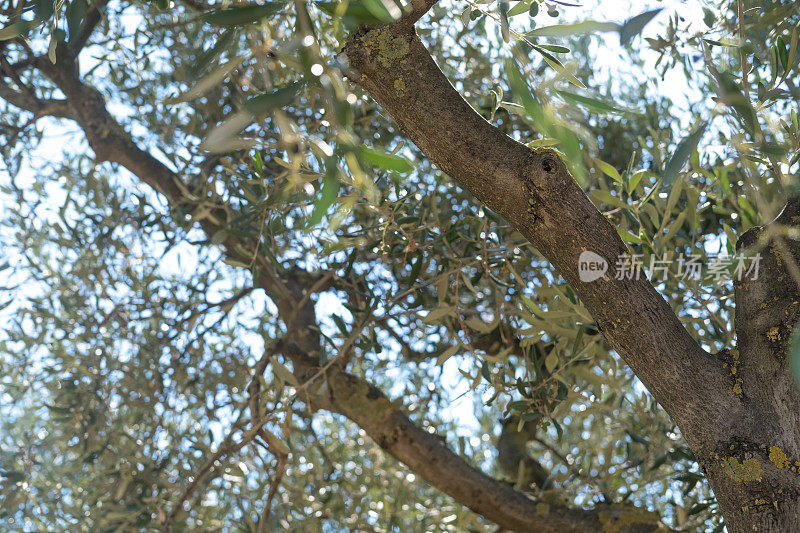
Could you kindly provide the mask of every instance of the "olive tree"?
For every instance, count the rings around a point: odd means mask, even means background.
[[[0,94],[2,99],[3,305],[0,462],[0,516],[12,530],[229,530],[654,531],[662,528],[796,531],[800,493],[800,349],[792,336],[800,311],[800,152],[797,120],[800,9],[790,0],[715,2],[672,9],[637,7],[625,21],[556,0],[454,2],[370,0],[320,2],[21,0],[2,7]]]

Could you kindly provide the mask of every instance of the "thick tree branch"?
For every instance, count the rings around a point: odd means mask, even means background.
[[[611,346],[619,352],[631,368],[682,429],[694,446],[721,439],[736,416],[737,402],[728,385],[722,365],[707,354],[690,336],[672,310],[647,279],[615,279],[616,258],[628,251],[615,230],[599,212],[570,175],[561,159],[551,151],[534,151],[508,137],[476,113],[446,79],[412,29],[390,26],[359,30],[350,36],[341,55],[349,62],[351,76],[386,110],[410,139],[443,170],[479,200],[510,222],[554,265],[579,295]],[[588,249],[607,261],[610,270],[601,278],[589,283],[581,281],[578,270],[579,256]]]
[[[9,103],[16,107],[33,113],[36,118],[47,116],[51,116],[61,118],[73,118],[72,110],[69,104],[66,100],[41,99],[25,93],[15,91],[0,79],[0,97]]]
[[[387,452],[402,462],[432,485],[477,513],[509,530],[523,532],[535,531],[556,533],[606,531],[656,531],[663,527],[656,515],[630,506],[603,506],[590,510],[575,509],[559,503],[531,499],[508,484],[495,480],[473,467],[449,449],[443,439],[416,426],[398,406],[365,380],[344,372],[334,366],[328,370],[325,386],[312,399],[314,406],[344,415],[365,430],[367,434]]]
[[[477,470],[447,448],[440,438],[415,426],[403,412],[367,381],[344,372],[334,364],[324,368],[325,380],[315,380],[320,384],[307,388],[312,406],[344,415],[360,426],[384,449],[433,485],[476,512],[508,529],[519,531],[566,532],[573,531],[598,531],[617,526],[619,531],[653,531],[659,527],[657,515],[626,506],[603,506],[594,510],[571,509],[567,505],[532,500],[509,485],[497,481]],[[178,184],[178,177],[162,163],[140,148],[107,111],[103,97],[99,92],[81,82],[74,64],[63,51],[56,66],[42,60],[38,64],[67,97],[73,112],[72,118],[80,125],[99,159],[119,163],[162,194],[174,205],[180,206],[189,201]],[[292,279],[282,281],[263,275],[255,281],[275,300],[282,317],[294,317],[305,327],[314,324],[313,305],[297,305],[303,288]],[[296,338],[284,351],[296,364],[296,371],[304,380],[319,373],[321,369],[311,364],[315,360],[307,349],[318,349],[318,342],[299,332]],[[210,236],[222,227],[205,218],[200,226]],[[230,254],[241,243],[231,237],[223,243]]]
[[[754,507],[746,505],[754,500],[753,489],[731,480],[724,463],[707,462],[707,473],[714,485],[718,500],[730,530],[797,530],[799,522],[796,511],[799,486],[797,474],[788,475],[780,463],[776,466],[772,452],[779,450],[788,457],[800,457],[797,429],[800,425],[800,394],[789,366],[791,341],[800,317],[800,283],[796,274],[800,260],[800,242],[793,232],[800,224],[800,198],[793,196],[775,220],[744,232],[737,241],[737,254],[751,259],[758,267],[757,274],[734,280],[736,349],[721,352],[735,376],[736,391],[757,415],[752,417],[751,427],[731,436],[727,447],[721,447],[717,454],[723,458],[730,454],[731,446],[737,453],[741,442],[759,452],[754,455],[764,481],[755,487],[766,494],[786,494],[791,496],[772,498],[770,507]],[[780,510],[790,520],[779,526],[775,524],[775,511]]]

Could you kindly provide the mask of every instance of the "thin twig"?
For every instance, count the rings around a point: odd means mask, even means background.
[[[258,528],[258,533],[268,533],[267,526],[271,512],[273,500],[281,483],[283,477],[286,471],[288,460],[288,454],[283,453],[279,453],[270,446],[271,451],[276,455],[277,463],[275,476],[271,482],[267,497]],[[270,442],[262,436],[267,443]]]
[[[170,531],[175,520],[178,514],[182,509],[185,502],[197,488],[206,476],[221,458],[227,455],[237,452],[252,441],[259,432],[268,419],[266,418],[257,422],[255,426],[245,432],[240,441],[229,446],[225,446],[225,442],[230,441],[234,432],[238,430],[235,424],[215,453],[209,459],[197,472],[192,480],[184,489],[176,501],[166,518],[164,525],[164,531]],[[243,416],[240,414],[239,419]]]

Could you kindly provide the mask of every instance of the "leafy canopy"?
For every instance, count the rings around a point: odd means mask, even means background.
[[[354,27],[397,19],[408,7],[389,0],[294,2],[115,1],[108,3],[94,33],[84,31],[95,2],[27,0],[2,9],[3,73],[35,53],[57,60],[58,43],[87,44],[80,57],[82,78],[102,92],[112,113],[142,146],[178,173],[192,205],[171,206],[122,168],[96,162],[80,131],[71,121],[37,117],[6,100],[2,104],[1,242],[0,423],[0,517],[11,530],[129,531],[159,530],[179,493],[218,447],[245,431],[249,370],[286,328],[271,299],[252,287],[264,269],[253,261],[225,257],[216,246],[229,235],[256,240],[275,272],[335,273],[338,282],[315,296],[323,362],[350,348],[350,369],[396,398],[417,424],[435,431],[472,464],[499,477],[494,444],[501,416],[512,414],[539,426],[529,451],[551,472],[553,490],[575,505],[624,500],[657,511],[672,527],[706,528],[720,525],[716,504],[678,430],[603,340],[573,291],[521,236],[429,163],[346,74],[336,54]],[[485,118],[522,143],[561,150],[586,190],[644,264],[695,254],[704,265],[733,251],[736,236],[775,215],[787,193],[798,192],[798,10],[793,1],[744,2],[741,26],[735,3],[709,1],[678,8],[648,9],[628,20],[605,20],[616,3],[607,1],[593,13],[560,1],[440,2],[418,25],[418,32],[455,87]],[[307,410],[288,360],[279,355],[264,376],[261,401],[272,415],[266,427],[291,452],[267,530],[491,531],[493,526],[419,480],[342,417]],[[187,530],[256,530],[277,458],[255,444],[223,457],[191,496],[175,524]],[[712,350],[733,346],[732,317],[724,304],[733,297],[729,277],[685,278],[671,260],[658,287],[702,346]],[[43,100],[62,95],[38,70],[22,67],[14,84],[28,86]],[[218,234],[206,236],[196,224],[212,219],[225,221]]]

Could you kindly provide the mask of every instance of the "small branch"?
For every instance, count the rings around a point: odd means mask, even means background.
[[[451,451],[440,437],[416,426],[397,406],[366,380],[332,367],[327,372],[325,392],[312,397],[314,406],[344,415],[358,425],[385,451],[403,463],[432,485],[479,514],[509,530],[521,532],[534,531],[548,533],[587,532],[604,531],[599,515],[604,512],[610,518],[623,510],[582,510],[555,503],[540,505],[538,501],[516,490],[510,485],[491,478]],[[647,517],[640,513],[642,522],[630,524],[631,531],[656,531],[662,526],[655,515]]]
[[[749,68],[746,51],[744,45],[746,41],[746,36],[744,20],[744,9],[742,0],[737,0],[737,14],[739,34],[741,45],[741,50],[740,55],[742,74],[742,86],[745,98],[750,102],[750,94],[748,77],[749,75]]]
[[[258,527],[258,533],[268,533],[268,524],[272,506],[272,502],[282,481],[284,475],[286,471],[289,455],[275,451],[273,446],[270,446],[270,450],[277,456],[277,463],[275,476],[271,482],[264,508]],[[269,440],[263,431],[258,434],[269,445]]]
[[[559,459],[559,461],[567,467],[569,471],[579,479],[584,479],[586,478],[575,465],[568,460],[567,457],[551,444],[536,435],[532,440],[539,444]]]
[[[238,429],[236,423],[220,445],[218,449],[198,471],[190,482],[181,493],[168,514],[164,523],[164,529],[169,532],[178,514],[182,509],[184,503],[197,488],[200,483],[204,480],[206,476],[222,457],[237,452],[252,441],[261,429],[266,420],[262,420],[244,433],[240,441],[232,445],[226,446],[225,442],[230,442],[232,436]]]
[[[69,45],[71,57],[75,58],[86,45],[97,26],[105,17],[103,10],[109,2],[109,0],[94,0],[87,11],[78,35]]]
[[[0,79],[0,98],[16,107],[32,113],[37,119],[46,116],[71,119],[74,118],[69,102],[65,100],[43,100],[27,94],[15,91]]]
[[[0,97],[16,107],[31,112],[37,119],[44,116],[51,116],[63,118],[73,118],[69,102],[65,100],[39,99],[36,95],[35,91],[23,82],[14,66],[9,64],[4,54],[0,53],[0,66],[4,75],[9,77],[18,86],[19,92],[12,89],[0,76]]]
[[[402,17],[393,24],[397,27],[401,27],[410,28],[436,4],[439,0],[411,0],[411,4],[412,8],[410,12]]]

